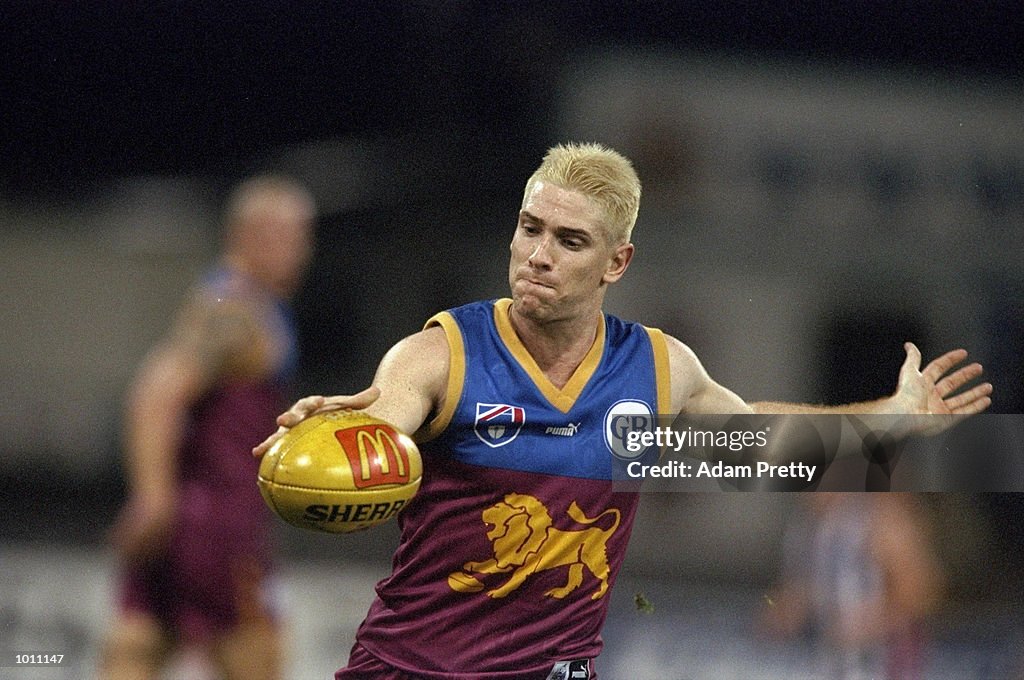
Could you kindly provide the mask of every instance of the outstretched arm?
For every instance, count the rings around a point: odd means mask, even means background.
[[[303,420],[318,412],[348,409],[361,410],[390,423],[403,432],[413,434],[435,413],[442,408],[447,386],[449,367],[449,351],[444,330],[440,327],[432,327],[404,339],[395,345],[382,359],[371,386],[355,395],[322,396],[314,395],[299,400],[277,419],[278,430],[253,449],[254,457],[262,457],[283,434]]]
[[[948,428],[960,419],[985,411],[991,404],[992,384],[985,382],[961,391],[966,385],[980,376],[984,370],[978,362],[963,365],[968,355],[965,349],[948,351],[921,368],[921,352],[912,342],[905,343],[906,358],[900,370],[896,390],[891,396],[875,400],[835,406],[763,401],[748,404],[734,393],[714,381],[707,373],[695,355],[686,345],[674,338],[666,335],[670,360],[673,411],[677,413],[714,414],[758,413],[763,414],[852,414],[907,415],[906,434],[934,434]]]
[[[892,396],[876,400],[837,406],[826,406],[777,402],[756,402],[751,405],[757,413],[776,414],[866,414],[922,416],[908,422],[908,432],[919,434],[934,434],[947,428],[962,418],[983,412],[991,405],[992,384],[985,382],[958,393],[965,385],[982,374],[984,368],[976,362],[961,366],[969,354],[963,349],[952,350],[935,359],[921,369],[922,354],[913,343],[907,342],[904,346],[907,355],[899,374],[897,388]]]

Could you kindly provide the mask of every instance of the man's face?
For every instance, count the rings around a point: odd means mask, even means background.
[[[297,288],[304,273],[312,252],[313,216],[312,208],[297,198],[286,196],[281,198],[256,218],[251,237],[252,256],[258,274],[275,292],[284,297],[292,295]]]
[[[606,284],[618,280],[624,271],[632,254],[632,245],[611,245],[601,220],[602,214],[597,205],[583,194],[541,181],[536,181],[525,197],[511,246],[509,278],[515,312],[538,321],[552,321],[570,318],[584,311],[601,306]]]

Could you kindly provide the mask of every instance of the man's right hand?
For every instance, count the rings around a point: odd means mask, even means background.
[[[317,413],[341,410],[359,410],[367,408],[380,397],[380,391],[376,386],[371,386],[354,395],[339,395],[326,397],[318,395],[308,396],[298,400],[293,406],[276,418],[278,429],[266,439],[252,450],[253,456],[260,459],[287,431],[309,417]]]
[[[109,534],[109,538],[115,550],[125,562],[140,565],[145,564],[164,554],[174,529],[175,513],[173,496],[145,499],[137,495],[132,497],[119,515]]]

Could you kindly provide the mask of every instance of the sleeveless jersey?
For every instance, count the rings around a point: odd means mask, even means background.
[[[510,300],[477,302],[434,316],[426,326],[440,325],[446,332],[451,360],[447,397],[441,413],[418,434],[424,462],[424,478],[419,492],[398,518],[402,533],[391,576],[378,583],[376,599],[358,634],[359,643],[389,665],[423,678],[454,680],[547,677],[558,662],[596,657],[602,646],[600,632],[607,612],[610,590],[623,560],[639,495],[614,488],[612,452],[606,438],[609,415],[624,400],[643,405],[653,414],[668,406],[668,354],[663,334],[605,314],[594,344],[567,384],[560,390],[549,382],[515,334],[509,318]]]

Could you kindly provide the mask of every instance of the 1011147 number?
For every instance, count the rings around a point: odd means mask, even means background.
[[[46,653],[15,653],[14,660],[15,665],[59,665],[63,662],[64,654]]]

